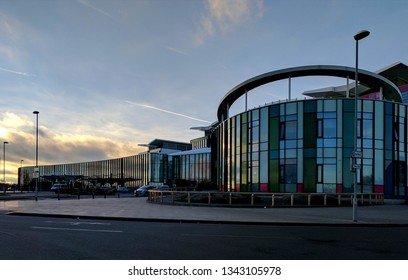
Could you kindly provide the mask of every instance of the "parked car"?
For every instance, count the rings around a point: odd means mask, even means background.
[[[123,193],[130,193],[131,191],[132,190],[127,187],[119,187],[118,190],[118,192]]]
[[[148,190],[154,189],[157,187],[155,186],[146,185],[141,187],[140,187],[134,191],[134,195],[137,196],[147,196],[148,192]]]
[[[97,193],[106,194],[112,194],[116,192],[117,191],[116,188],[114,188],[108,185],[104,185],[106,186],[103,186],[97,189]]]
[[[171,188],[167,185],[160,185],[162,186],[157,186],[157,188],[156,189],[158,190],[167,191]]]
[[[68,192],[68,186],[65,184],[55,183],[57,184],[53,184],[53,185],[50,189],[50,191],[54,191],[56,193],[61,193]]]

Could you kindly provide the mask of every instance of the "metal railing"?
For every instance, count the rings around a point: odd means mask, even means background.
[[[352,206],[354,195],[350,193],[261,193],[220,192],[190,191],[175,191],[149,190],[148,197],[148,201],[155,203],[187,205],[229,206],[238,207],[302,207],[325,206]],[[384,193],[361,193],[357,195],[358,205],[377,205],[384,204]]]

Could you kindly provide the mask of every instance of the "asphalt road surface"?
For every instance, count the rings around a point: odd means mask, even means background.
[[[20,216],[10,216],[3,213],[0,217],[0,259],[17,260],[33,259],[48,260],[81,260],[85,259],[98,260],[134,260],[138,259],[151,260],[165,259],[169,260],[188,259],[196,260],[201,259],[241,259],[312,260],[320,259],[324,260],[351,259],[369,260],[376,259],[408,259],[408,227],[368,227],[332,226],[279,226],[177,223],[102,220],[92,220]]]

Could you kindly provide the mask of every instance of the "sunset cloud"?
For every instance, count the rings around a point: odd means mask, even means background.
[[[202,44],[206,38],[213,36],[218,31],[224,32],[229,32],[252,19],[260,18],[264,15],[263,0],[207,0],[207,12],[201,17],[200,27],[195,39],[197,44]]]

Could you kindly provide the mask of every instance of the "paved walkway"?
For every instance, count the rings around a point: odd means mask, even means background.
[[[72,199],[40,198],[37,202],[33,199],[17,200],[6,200],[0,199],[0,211],[4,213],[26,215],[49,215],[85,218],[123,219],[146,220],[167,220],[177,222],[193,222],[248,223],[283,224],[301,224],[352,225],[352,207],[329,207],[297,208],[247,208],[180,206],[155,204],[147,202],[146,198],[140,197],[120,197],[111,196],[107,198],[99,197],[94,199],[90,198]],[[358,207],[358,224],[365,225],[390,225],[408,226],[408,205],[393,201],[386,201],[385,205]]]

